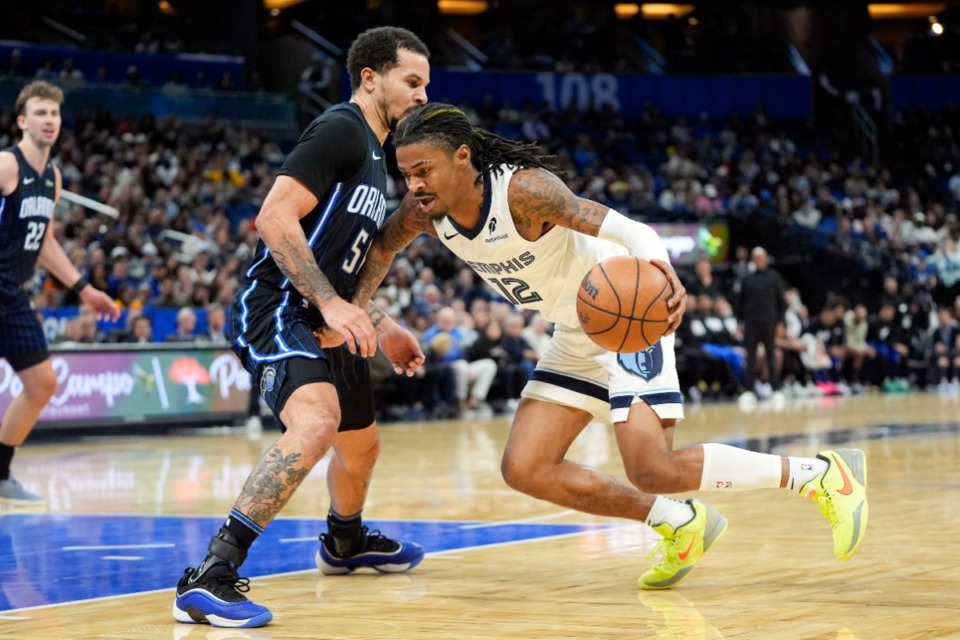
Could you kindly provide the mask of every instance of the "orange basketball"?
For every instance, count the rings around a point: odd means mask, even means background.
[[[605,260],[594,266],[582,280],[577,297],[577,313],[582,328],[592,341],[607,350],[623,353],[632,353],[644,350],[656,343],[667,329],[669,312],[666,302],[672,291],[665,274],[647,260],[629,256],[616,256]]]

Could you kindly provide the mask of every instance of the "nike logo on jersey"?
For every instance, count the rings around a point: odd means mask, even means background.
[[[26,176],[23,180],[23,184],[26,185],[28,185],[32,183],[35,179],[36,178],[26,178]]]
[[[454,238],[460,234],[457,232],[452,233],[454,234],[448,235],[444,232],[444,237],[446,240],[450,240]]]
[[[373,160],[377,161],[382,159],[382,156],[378,156],[375,152],[372,152],[372,156]]]

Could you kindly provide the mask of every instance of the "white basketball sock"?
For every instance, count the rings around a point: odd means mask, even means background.
[[[787,488],[798,492],[802,491],[804,485],[818,476],[826,473],[829,465],[826,461],[819,458],[805,458],[789,457],[789,476]]]
[[[781,484],[782,468],[782,460],[780,456],[764,454],[717,443],[702,444],[704,457],[700,490],[748,490],[766,488],[779,488]]]
[[[645,521],[647,525],[654,526],[665,523],[669,524],[674,530],[685,524],[694,518],[695,512],[690,504],[663,496],[658,495]]]

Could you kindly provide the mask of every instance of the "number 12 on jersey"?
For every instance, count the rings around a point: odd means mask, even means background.
[[[524,281],[517,278],[509,277],[503,278],[488,278],[487,281],[496,287],[504,298],[512,304],[517,305],[528,304],[543,300],[539,293],[530,290],[529,284]]]

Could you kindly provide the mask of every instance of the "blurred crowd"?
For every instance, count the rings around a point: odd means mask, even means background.
[[[940,385],[943,392],[958,391],[956,326],[960,273],[958,205],[960,201],[959,112],[905,112],[896,116],[897,163],[876,167],[831,147],[800,123],[771,121],[761,108],[746,116],[669,118],[650,105],[636,118],[608,112],[550,111],[530,104],[512,105],[491,98],[463,106],[476,124],[506,136],[536,141],[557,157],[572,191],[645,221],[709,221],[761,209],[804,242],[821,241],[888,276],[883,301],[865,299],[862,291],[833,291],[823,308],[807,309],[792,289],[778,355],[789,388],[819,389],[825,393]],[[76,266],[96,286],[112,295],[126,311],[126,327],[103,334],[82,312],[60,340],[132,340],[149,335],[151,314],[157,309],[184,309],[174,336],[152,334],[152,340],[193,340],[211,324],[215,333],[224,309],[228,309],[258,240],[253,221],[284,155],[279,145],[259,133],[214,120],[190,128],[174,118],[119,119],[102,110],[66,123],[55,151],[66,189],[116,207],[118,218],[70,206],[55,232]],[[377,298],[380,305],[421,335],[430,360],[419,377],[400,381],[385,371],[382,409],[393,417],[447,415],[500,410],[514,403],[551,330],[538,318],[518,312],[489,290],[434,239],[422,236],[395,262]],[[731,255],[730,269],[718,269],[703,259],[687,276],[692,297],[680,347],[684,387],[691,399],[729,398],[741,390],[737,361],[737,276],[750,270],[747,255]],[[30,284],[38,310],[75,305],[77,300],[41,273]],[[17,136],[14,114],[0,108],[0,147],[11,145]],[[391,206],[402,196],[402,183],[390,178]],[[706,344],[728,346],[722,356]],[[703,285],[713,271],[717,285]]]

